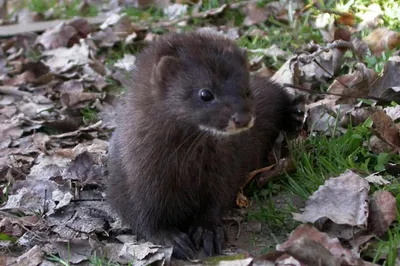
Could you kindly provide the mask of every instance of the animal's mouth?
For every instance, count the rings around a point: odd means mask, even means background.
[[[249,123],[245,126],[241,127],[237,127],[235,123],[231,120],[229,120],[228,125],[228,126],[223,129],[218,129],[214,127],[211,127],[203,125],[199,125],[200,130],[208,132],[216,136],[229,136],[236,135],[249,130],[250,129],[254,126],[255,117],[253,115]]]

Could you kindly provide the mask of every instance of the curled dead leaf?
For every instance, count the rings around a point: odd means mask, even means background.
[[[378,236],[382,236],[387,230],[392,223],[396,218],[396,200],[394,196],[388,191],[381,190],[375,192],[370,203],[370,215],[368,220],[369,224],[368,229],[372,232]]]
[[[240,207],[244,208],[248,208],[249,206],[249,201],[247,197],[241,192],[240,191],[237,195],[236,200],[236,204]]]
[[[386,62],[384,66],[383,73],[376,80],[371,87],[369,95],[383,98],[388,99],[392,101],[399,102],[400,100],[400,92],[399,94],[400,87],[400,75],[397,74],[400,72],[400,56],[393,56],[389,58],[388,62]]]
[[[366,42],[373,53],[373,54],[377,56],[381,56],[383,51],[387,49],[391,50],[398,46],[400,43],[400,33],[390,30],[387,28],[378,28],[373,31],[366,37],[364,39],[365,43]]]
[[[380,110],[378,110],[372,115],[372,119],[374,124],[374,128],[375,128],[374,132],[378,137],[382,139],[393,147],[397,150],[400,149],[400,132],[393,121],[384,111]]]
[[[347,224],[362,227],[362,228],[367,226],[368,211],[368,193],[370,186],[366,180],[350,170],[346,170],[343,174],[338,177],[327,180],[323,186],[320,186],[318,190],[310,197],[306,203],[305,209],[303,214],[293,213],[293,218],[298,221],[305,222],[314,222],[322,218],[327,218],[338,224]]]
[[[345,254],[347,255],[351,255],[351,251],[344,249],[337,238],[330,238],[327,234],[320,232],[315,228],[310,225],[306,224],[302,224],[295,229],[290,235],[288,240],[283,243],[276,246],[276,250],[284,252],[288,250],[297,240],[306,238],[315,242],[319,243],[332,254],[336,256],[341,256]]]
[[[344,75],[337,78],[328,89],[328,92],[337,94],[341,94],[344,96],[338,99],[337,103],[356,103],[356,97],[360,97],[367,96],[370,91],[371,85],[375,80],[377,76],[376,72],[372,69],[368,69],[365,65],[361,64],[357,64],[356,71],[352,72],[354,73]],[[347,95],[352,97],[344,97]]]
[[[68,24],[64,23],[60,23],[60,24],[53,28],[51,28],[46,31],[40,36],[38,38],[36,42],[42,45],[46,50],[51,49],[55,49],[61,47],[67,47],[68,44],[71,38],[78,33],[74,27]]]

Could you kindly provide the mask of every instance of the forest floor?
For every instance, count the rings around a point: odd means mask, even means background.
[[[175,2],[158,1],[156,6],[145,6],[150,1],[97,1],[15,0],[0,6],[0,216],[0,265],[146,265],[152,263],[166,266],[171,260],[171,247],[162,247],[138,240],[108,206],[105,197],[106,164],[108,141],[114,128],[115,104],[124,90],[124,77],[134,66],[137,53],[158,35],[173,32],[208,30],[231,38],[248,51],[251,70],[283,84],[292,94],[305,96],[305,116],[302,129],[298,136],[278,139],[270,156],[276,163],[260,170],[238,195],[237,208],[224,218],[231,243],[221,256],[190,261],[171,261],[179,265],[400,265],[400,225],[399,221],[400,193],[400,58],[400,4],[396,1],[319,1],[283,0],[279,1],[179,0]]]

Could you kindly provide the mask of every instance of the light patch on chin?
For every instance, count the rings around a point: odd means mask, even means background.
[[[200,130],[208,132],[216,136],[230,136],[235,135],[248,130],[254,126],[255,117],[252,117],[252,119],[249,124],[245,127],[240,128],[236,128],[229,120],[229,123],[225,130],[220,130],[215,128],[209,127],[203,125],[199,125],[199,128]]]

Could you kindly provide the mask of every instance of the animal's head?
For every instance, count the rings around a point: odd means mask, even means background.
[[[156,46],[160,49],[155,49],[159,56],[153,66],[152,73],[150,78],[154,95],[164,103],[165,112],[178,120],[184,121],[214,135],[222,136],[233,135],[247,130],[253,126],[255,118],[255,112],[253,95],[249,82],[249,74],[247,56],[244,50],[237,46],[234,42],[223,37],[209,34],[189,33],[191,34],[176,34],[157,40]]]

